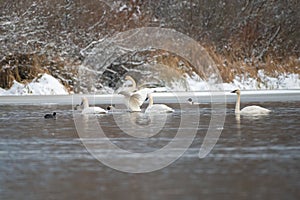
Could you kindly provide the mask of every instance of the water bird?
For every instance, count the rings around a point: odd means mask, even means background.
[[[136,93],[131,93],[126,91],[122,91],[118,93],[122,95],[123,95],[125,99],[125,104],[130,111],[133,112],[140,112],[141,110],[140,106],[142,105],[145,100],[140,94]]]
[[[43,117],[46,119],[56,119],[56,112],[53,112],[53,114],[47,114]]]
[[[246,114],[250,115],[261,114],[267,114],[271,112],[271,110],[258,106],[254,105],[245,107],[241,110],[240,109],[240,101],[241,91],[238,89],[235,90],[230,93],[236,93],[237,95],[237,99],[235,109],[235,113],[238,114]]]
[[[140,108],[146,99],[149,92],[152,92],[152,90],[148,88],[139,89],[137,86],[136,82],[131,76],[127,75],[126,77],[125,75],[125,80],[128,80],[132,82],[132,87],[126,90],[119,92],[119,94],[123,95],[125,99],[125,104],[130,111],[133,112],[140,112],[141,110],[141,108]]]
[[[107,107],[106,110],[111,111],[115,110],[115,106],[113,105],[111,105]]]
[[[90,107],[88,101],[89,100],[85,97],[82,97],[81,107],[82,106],[83,106],[82,113],[83,114],[106,114],[107,112],[106,110],[100,107]]]
[[[137,87],[136,81],[131,77],[132,76],[127,75],[125,76],[125,80],[133,82],[132,83],[132,87],[127,91],[129,92],[136,93],[134,94],[139,94],[144,101],[143,102],[146,100],[147,96],[148,93],[152,92],[152,89],[148,88],[141,88]]]
[[[147,96],[149,100],[149,104],[145,111],[145,113],[169,113],[174,112],[174,109],[164,104],[154,104],[153,102],[153,98],[151,93],[150,92]]]
[[[187,100],[190,105],[200,105],[200,103],[196,102],[194,102],[192,98],[188,98],[188,100]]]

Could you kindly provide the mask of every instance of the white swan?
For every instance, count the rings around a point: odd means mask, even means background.
[[[131,76],[127,75],[124,80],[128,80],[132,82],[132,86],[130,89],[124,90],[118,93],[125,97],[125,104],[130,111],[133,112],[140,112],[141,110],[140,106],[143,104],[147,97],[148,92],[152,92],[152,90],[148,88],[145,88],[138,90],[137,85],[135,81]]]
[[[125,76],[125,80],[133,82],[132,83],[132,87],[127,91],[137,94],[139,94],[144,101],[143,102],[146,100],[147,96],[147,94],[153,92],[152,89],[146,88],[139,89],[137,86],[136,82],[131,76],[127,75]]]
[[[126,81],[130,81],[132,84],[132,86],[128,88],[128,91],[134,92],[133,91],[137,90],[137,86],[136,82],[131,76],[127,75],[126,74],[125,79]]]
[[[162,104],[153,104],[153,98],[151,94],[149,93],[147,96],[149,100],[149,104],[145,111],[145,113],[169,113],[174,112],[174,109],[167,106],[168,105]]]
[[[240,108],[240,95],[241,93],[239,89],[233,91],[230,93],[236,93],[237,95],[237,99],[235,109],[235,113],[238,114],[246,114],[250,115],[253,114],[251,115],[258,114],[267,114],[271,112],[271,110],[258,106],[252,105],[254,106],[250,106],[244,107],[241,111]]]
[[[100,107],[89,107],[88,99],[86,97],[82,97],[81,107],[82,105],[83,107],[82,114],[103,114],[107,113],[107,111]]]
[[[125,99],[125,104],[130,111],[133,112],[140,112],[141,110],[140,106],[142,105],[145,100],[140,94],[136,93],[131,93],[126,91],[122,91],[118,93],[122,95],[123,95]]]

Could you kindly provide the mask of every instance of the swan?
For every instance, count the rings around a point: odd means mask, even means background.
[[[126,91],[122,91],[118,93],[122,95],[123,95],[125,99],[125,104],[130,111],[133,112],[140,112],[141,110],[140,106],[142,105],[145,100],[140,94],[136,93],[130,93]]]
[[[239,89],[233,91],[230,93],[236,93],[237,95],[237,99],[235,109],[235,113],[238,114],[267,114],[271,112],[271,110],[258,106],[255,105],[251,106],[244,107],[241,111],[240,108],[240,95],[241,93]]]
[[[144,88],[140,89],[138,88],[136,82],[131,76],[127,75],[125,76],[125,80],[133,82],[132,83],[132,87],[127,91],[129,92],[136,93],[134,94],[139,94],[144,101],[143,102],[146,100],[148,93],[153,92],[152,90],[148,88]]]
[[[152,92],[152,90],[148,88],[145,88],[138,90],[136,82],[131,76],[127,75],[126,77],[125,75],[125,80],[128,80],[132,82],[132,86],[130,89],[124,90],[118,93],[119,94],[123,95],[125,98],[125,103],[128,109],[132,112],[140,112],[141,110],[140,106],[143,104],[147,97],[148,92]]]
[[[162,104],[153,104],[153,98],[151,93],[150,92],[147,96],[149,100],[149,104],[145,111],[145,113],[169,113],[174,112],[174,109],[167,106],[168,105]]]
[[[131,88],[130,86],[128,90],[131,91],[137,90],[137,86],[136,82],[131,76],[127,75],[126,74],[125,79],[126,81],[130,81],[132,84]]]
[[[49,118],[56,119],[56,112],[53,112],[53,114],[47,114],[43,117],[46,119],[51,119]]]
[[[107,111],[100,107],[89,107],[88,99],[85,97],[82,98],[81,106],[83,106],[82,113],[83,114],[103,114],[107,113]]]
[[[200,103],[196,102],[194,102],[192,98],[190,98],[187,100],[190,105],[200,105]]]

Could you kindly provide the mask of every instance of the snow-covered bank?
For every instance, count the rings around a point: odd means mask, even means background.
[[[300,89],[300,78],[299,74],[282,74],[277,77],[277,78],[266,75],[263,70],[259,70],[256,78],[251,77],[246,73],[235,77],[233,81],[230,83],[223,83],[222,85],[224,90],[233,90],[238,88],[242,90],[276,90],[281,89],[279,90],[296,89]],[[209,87],[207,83],[202,80],[199,76],[195,75],[192,77],[187,77],[187,80],[192,91],[205,91],[209,90]]]
[[[268,76],[261,70],[258,73],[258,77],[255,79],[247,75],[247,74],[236,76],[234,80],[230,83],[223,83],[220,88],[222,88],[226,91],[233,90],[239,88],[242,90],[281,90],[296,89],[300,89],[300,78],[299,74],[281,74],[276,78]],[[11,88],[7,90],[0,88],[0,95],[4,96],[7,95],[65,95],[69,93],[65,87],[56,79],[50,75],[44,73],[41,77],[34,79],[31,83],[27,84],[23,84],[15,81]],[[189,87],[189,91],[210,91],[210,86],[197,75],[195,73],[193,77],[187,75],[186,81]],[[167,88],[167,87],[162,90],[155,89],[155,91],[182,91],[182,88],[175,84],[172,84],[175,86],[172,88]],[[101,93],[105,94],[112,93],[110,94],[116,93],[110,88],[104,91],[104,88]]]
[[[47,74],[43,74],[41,77],[37,78],[34,79],[31,83],[27,84],[23,84],[16,81],[15,80],[11,88],[7,90],[0,88],[0,95],[64,95],[69,94],[69,93],[65,87],[56,79],[52,76]]]

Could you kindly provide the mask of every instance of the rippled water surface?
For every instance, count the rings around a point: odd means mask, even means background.
[[[182,157],[167,167],[151,173],[135,174],[120,172],[108,167],[97,160],[90,154],[83,144],[75,128],[72,107],[68,105],[59,106],[55,104],[34,106],[30,105],[6,105],[0,107],[0,199],[299,199],[300,177],[300,102],[295,100],[290,102],[262,102],[261,105],[274,111],[269,116],[248,117],[244,116],[236,117],[233,110],[234,104],[228,103],[226,119],[221,136],[213,149],[207,157],[199,160],[198,153],[210,121],[211,113],[210,104],[200,105],[200,123],[197,129],[197,135],[193,143]],[[168,104],[176,109],[175,113],[150,119],[141,114],[119,113],[103,115],[96,118],[99,122],[105,133],[115,144],[124,149],[139,152],[151,152],[168,144],[175,136],[180,123],[181,113],[178,104]],[[147,138],[135,138],[126,134],[118,127],[130,119],[140,127],[147,126],[150,120],[154,124],[162,118],[166,121],[162,131],[157,135]],[[183,110],[190,115],[191,119],[197,117],[196,107],[188,106]],[[43,119],[44,114],[53,112],[57,111],[58,119]],[[105,153],[107,149],[98,149],[98,154]],[[146,137],[143,133],[132,131],[142,137]],[[131,131],[129,126],[125,131]],[[160,155],[161,159],[166,155]]]

